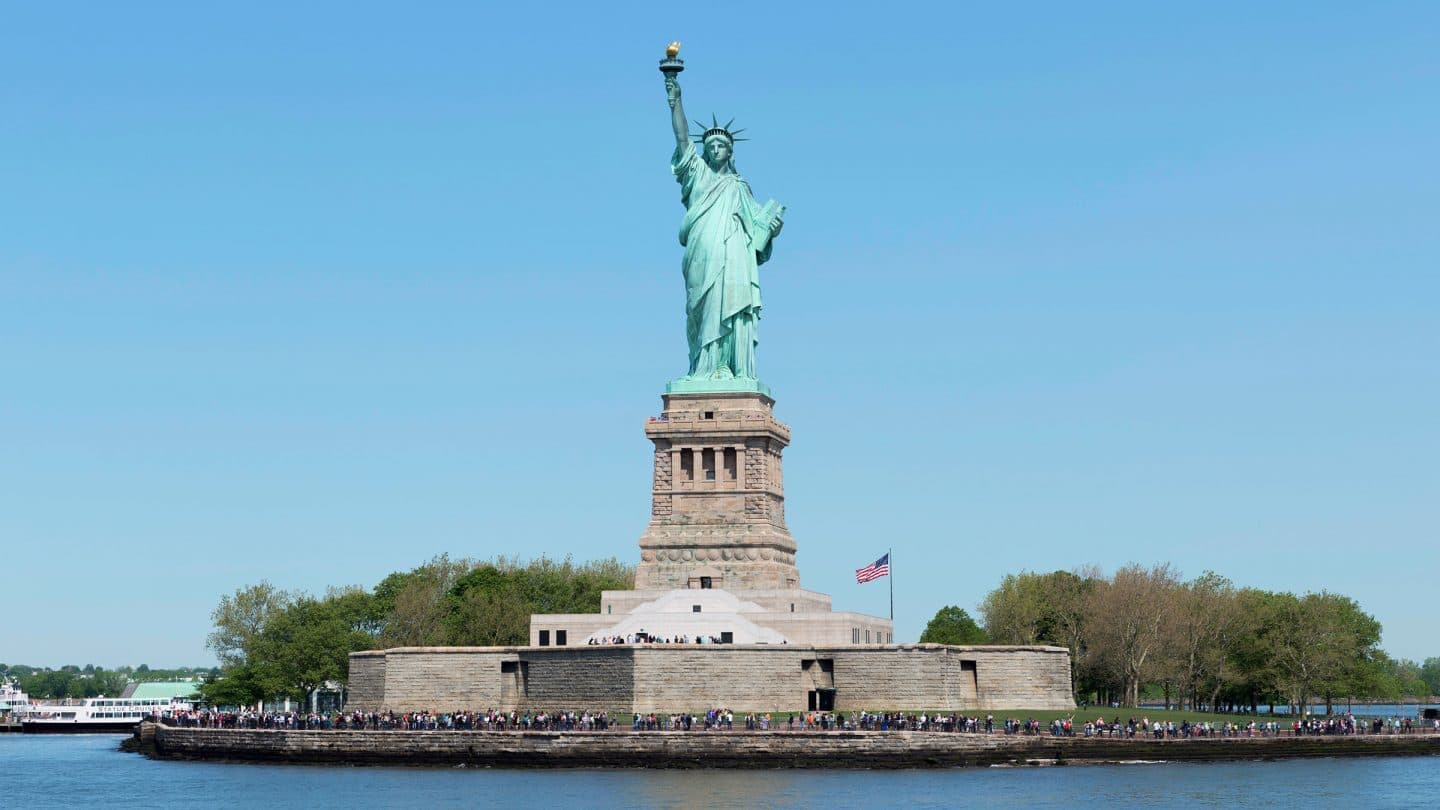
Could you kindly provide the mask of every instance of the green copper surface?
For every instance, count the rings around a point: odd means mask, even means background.
[[[665,393],[672,394],[701,393],[759,393],[774,398],[768,386],[756,379],[733,378],[724,380],[716,379],[693,379],[684,376],[665,385]]]
[[[747,182],[736,170],[733,159],[734,132],[712,119],[712,126],[701,131],[701,153],[690,140],[677,72],[664,72],[676,147],[671,162],[686,211],[678,236],[683,249],[682,270],[685,283],[689,364],[687,374],[666,387],[668,392],[769,391],[758,381],[755,359],[761,303],[758,267],[770,258],[773,244],[783,225],[784,207],[772,200],[761,206],[755,199]]]

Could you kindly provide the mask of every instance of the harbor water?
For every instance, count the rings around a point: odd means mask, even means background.
[[[6,775],[0,805],[21,808],[89,806],[126,807],[229,807],[302,808],[516,806],[604,807],[627,806],[677,808],[778,806],[828,808],[879,804],[904,807],[979,806],[1069,807],[1095,805],[1137,807],[1165,806],[1303,808],[1342,806],[1374,808],[1431,806],[1440,792],[1440,757],[1374,757],[1198,764],[1154,763],[1036,768],[976,768],[894,771],[713,770],[709,771],[613,770],[526,770],[299,766],[155,761],[116,750],[123,737],[115,735],[37,736],[0,734],[0,760]]]

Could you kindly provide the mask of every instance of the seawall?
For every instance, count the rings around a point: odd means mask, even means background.
[[[1440,754],[1440,734],[1244,738],[1197,738],[1168,740],[1035,737],[933,732],[434,732],[241,730],[158,727],[146,723],[128,749],[141,750],[154,758],[364,765],[464,765],[484,767],[607,768],[908,768],[1147,761],[1207,761],[1352,756]]]

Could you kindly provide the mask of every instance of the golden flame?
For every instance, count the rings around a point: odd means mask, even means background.
[[[665,52],[668,58],[676,58],[680,49],[680,41],[674,41],[668,45]]]

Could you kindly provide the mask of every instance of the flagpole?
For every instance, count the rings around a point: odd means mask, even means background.
[[[893,621],[894,613],[893,590],[893,571],[894,567],[893,552],[893,548],[886,551],[889,559],[889,566],[890,572],[888,577],[890,589],[890,618],[892,625],[891,639],[893,643]]]

